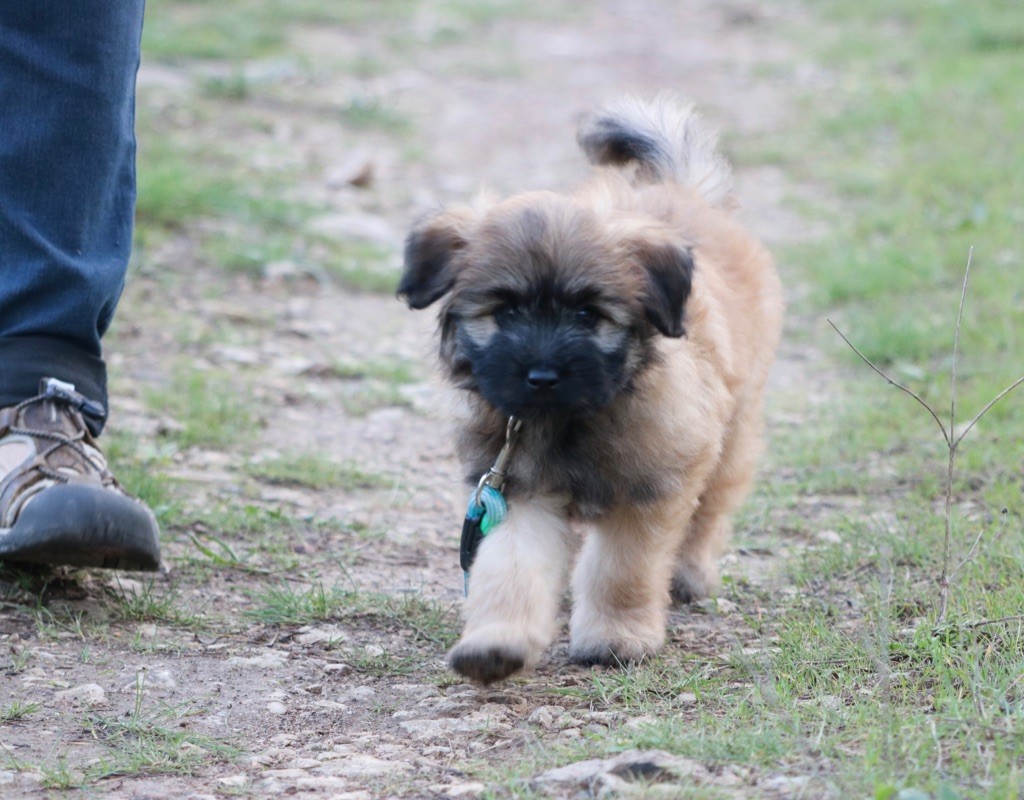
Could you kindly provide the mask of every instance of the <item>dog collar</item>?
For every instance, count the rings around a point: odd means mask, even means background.
[[[468,595],[469,572],[482,539],[492,530],[503,522],[507,514],[507,504],[501,490],[507,481],[507,467],[512,455],[523,421],[510,415],[506,425],[505,441],[493,465],[480,479],[476,488],[470,497],[463,527],[460,545],[460,564],[464,573],[464,589]]]

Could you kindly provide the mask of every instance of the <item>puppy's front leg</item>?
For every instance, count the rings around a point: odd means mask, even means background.
[[[664,642],[673,556],[697,501],[695,497],[685,497],[653,508],[616,510],[601,520],[586,541],[574,574],[570,658],[578,664],[611,664],[641,660],[659,650]]]
[[[483,540],[473,566],[464,612],[466,622],[461,639],[449,653],[448,662],[453,670],[484,684],[499,680],[535,663],[554,635],[555,622],[570,549],[570,533],[565,511],[566,498],[543,496],[511,502],[506,520]]]

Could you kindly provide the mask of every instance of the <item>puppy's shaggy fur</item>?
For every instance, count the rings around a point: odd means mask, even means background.
[[[556,614],[573,550],[570,522],[581,522],[589,529],[572,573],[571,659],[585,664],[643,659],[663,645],[670,595],[682,602],[703,597],[717,585],[716,561],[728,537],[729,518],[748,490],[760,446],[762,392],[779,337],[783,309],[779,282],[768,252],[731,217],[730,171],[691,109],[662,98],[650,103],[625,99],[585,121],[577,139],[596,168],[593,177],[573,194],[531,192],[501,202],[445,211],[417,225],[407,239],[405,270],[399,291],[413,309],[440,301],[440,358],[447,376],[464,399],[458,448],[472,485],[495,462],[510,415],[524,420],[505,487],[510,516],[483,541],[473,568],[462,637],[448,657],[453,670],[487,684],[535,663],[554,635]]]

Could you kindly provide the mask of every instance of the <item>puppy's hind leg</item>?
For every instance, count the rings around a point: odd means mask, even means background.
[[[565,512],[565,498],[535,497],[510,503],[508,518],[483,540],[471,571],[469,590],[464,606],[465,626],[460,640],[448,654],[448,663],[453,670],[473,680],[487,684],[534,665],[554,635],[556,617],[571,545],[571,536]]]
[[[717,562],[727,545],[731,532],[731,517],[748,493],[761,449],[762,422],[759,403],[749,405],[738,414],[725,441],[720,459],[708,482],[678,551],[672,581],[672,600],[677,603],[688,603],[702,599],[715,591],[719,583]]]

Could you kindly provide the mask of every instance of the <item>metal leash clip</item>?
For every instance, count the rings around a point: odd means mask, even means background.
[[[522,420],[510,417],[506,427],[505,442],[498,455],[493,466],[482,476],[470,498],[463,527],[460,545],[460,563],[465,575],[465,587],[468,594],[468,574],[483,538],[492,530],[503,522],[507,515],[507,504],[501,490],[507,481],[506,470],[516,442],[517,435],[522,425]]]
[[[515,443],[516,436],[522,426],[522,420],[510,416],[506,426],[505,442],[497,457],[493,466],[480,478],[473,500],[478,504],[484,487],[489,486],[500,492],[507,479],[506,468],[511,456]]]

